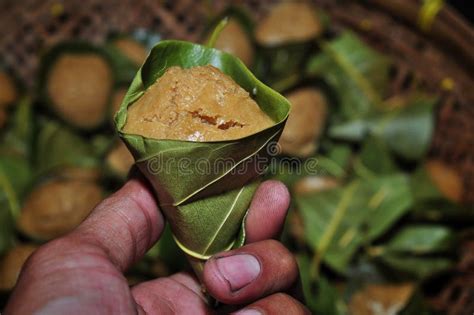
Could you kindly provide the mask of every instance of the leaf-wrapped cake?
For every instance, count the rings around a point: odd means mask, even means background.
[[[245,242],[245,232],[242,227],[247,210],[258,183],[258,179],[268,164],[269,146],[277,142],[286,121],[290,107],[289,102],[282,96],[256,79],[240,60],[228,54],[212,48],[181,41],[164,41],[156,45],[133,81],[115,118],[117,130],[134,157],[137,165],[153,186],[160,206],[169,222],[177,244],[187,255],[198,276],[206,259],[221,251],[240,246]]]

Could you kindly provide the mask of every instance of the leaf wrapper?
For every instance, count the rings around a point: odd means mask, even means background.
[[[240,246],[244,243],[245,235],[243,228],[244,219],[250,202],[258,184],[258,176],[267,168],[269,147],[278,140],[287,118],[290,106],[285,98],[259,81],[255,77],[237,58],[214,49],[191,43],[178,41],[163,41],[156,45],[133,81],[115,118],[116,126],[119,134],[135,158],[137,166],[150,182],[155,191],[160,206],[169,222],[176,242],[187,255],[198,276],[205,260],[218,252]],[[127,108],[172,65],[187,68],[209,64],[218,68],[253,96],[260,108],[275,121],[274,125],[255,134],[235,140],[207,142],[194,142],[179,140],[155,139],[122,132],[127,118]]]

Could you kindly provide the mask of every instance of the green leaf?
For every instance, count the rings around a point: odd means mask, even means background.
[[[9,197],[5,195],[5,191],[0,191],[0,221],[2,226],[0,230],[0,255],[2,255],[6,250],[12,246],[14,237],[14,223],[12,215],[13,210],[11,208],[11,201],[8,200]]]
[[[157,194],[160,205],[171,226],[176,241],[181,249],[185,251],[197,273],[202,272],[202,264],[210,256],[220,251],[229,249],[241,239],[239,232],[253,194],[257,186],[255,179],[261,175],[262,168],[257,166],[257,162],[266,156],[270,145],[278,140],[288,116],[290,105],[286,99],[256,79],[240,60],[218,50],[195,44],[179,41],[162,41],[152,49],[151,53],[133,81],[115,118],[116,126],[119,134],[131,151],[141,172],[148,178]],[[177,140],[155,139],[124,133],[123,129],[127,118],[127,109],[135,101],[142,96],[146,88],[153,84],[169,67],[176,66],[187,68],[204,65],[213,65],[229,76],[252,96],[263,111],[275,121],[274,125],[255,134],[236,140],[208,142],[196,142]],[[203,158],[211,167],[224,159],[231,162],[216,170],[201,172]],[[186,158],[186,164],[179,162]],[[270,163],[268,158],[265,164]]]
[[[391,63],[386,57],[373,50],[364,43],[353,32],[345,32],[331,41],[321,43],[321,53],[311,58],[306,67],[306,71],[309,75],[321,77],[334,91],[338,98],[340,109],[340,116],[344,119],[354,119],[366,117],[370,113],[379,106],[387,88],[389,79],[388,74]]]
[[[401,231],[396,234],[385,246],[385,250],[391,252],[409,252],[415,254],[423,254],[441,252],[445,251],[451,248],[453,244],[454,236],[453,232],[450,229],[443,226],[435,225],[412,225],[403,227]]]
[[[104,52],[108,57],[112,65],[116,80],[118,84],[129,84],[132,80],[140,65],[135,64],[135,63],[122,53],[120,51],[117,47],[112,44],[114,43],[109,43],[104,46]]]
[[[216,17],[213,17],[211,21],[205,29],[203,33],[203,38],[205,38],[213,32],[218,24],[225,18],[233,18],[242,26],[244,30],[253,41],[254,23],[250,14],[244,8],[231,5]]]
[[[323,171],[331,174],[333,170],[336,173],[341,172],[341,168],[333,161],[329,161],[325,164],[320,161],[323,160],[319,157],[313,157],[302,161],[301,159],[294,157],[284,157],[280,159],[272,159],[271,163],[266,173],[267,177],[283,182],[287,187],[291,188],[298,180],[307,176],[316,175],[320,175]]]
[[[5,191],[10,189],[21,198],[27,189],[30,184],[32,177],[32,172],[30,163],[27,161],[25,157],[18,155],[0,155],[0,182],[5,183],[0,185]],[[6,186],[11,187],[6,189]]]
[[[416,169],[411,178],[411,185],[414,197],[416,201],[420,202],[428,200],[440,200],[444,198],[439,190],[433,182],[428,173],[424,165],[422,165]]]
[[[374,137],[369,137],[363,144],[359,157],[360,166],[364,168],[373,174],[372,176],[378,175],[382,175],[386,174],[395,173],[398,169],[388,147],[380,138]]]
[[[44,121],[41,125],[36,143],[35,170],[37,175],[42,175],[61,167],[75,166],[80,167],[96,167],[99,163],[94,153],[94,148],[92,144],[88,142],[80,136],[74,133],[73,130],[56,122],[50,121]]]
[[[325,155],[326,156],[337,164],[340,168],[344,169],[348,166],[352,153],[350,146],[343,144],[336,144],[331,146],[331,147]]]
[[[90,143],[92,147],[94,154],[92,155],[104,158],[109,151],[118,140],[116,135],[114,133],[113,135],[107,134],[98,134],[91,138]]]
[[[1,226],[0,231],[0,255],[13,244],[15,226],[14,219],[20,214],[21,198],[29,186],[31,177],[31,169],[29,163],[23,156],[17,155],[0,155],[0,222]]]
[[[355,119],[347,122],[341,123],[336,123],[329,128],[329,135],[333,138],[338,139],[342,139],[348,141],[360,142],[369,135],[370,129],[370,120]]]
[[[381,257],[381,261],[386,265],[395,270],[399,272],[405,273],[415,279],[422,280],[441,272],[446,270],[453,266],[453,262],[450,258],[434,257],[423,257],[404,255],[385,255]]]
[[[185,247],[204,256],[211,256],[223,249],[221,239],[232,239],[237,236],[240,229],[242,220],[246,213],[251,199],[259,183],[256,182],[237,189],[191,202],[183,205],[179,207],[180,213],[180,223],[184,226],[199,227],[199,233],[183,233],[179,241]],[[203,215],[196,215],[203,211],[205,208],[207,220],[212,219],[216,224],[203,224]]]
[[[455,240],[454,233],[449,229],[442,226],[427,225],[423,226],[406,226],[386,244],[382,246],[382,251],[381,256],[376,260],[392,269],[405,274],[414,279],[422,280],[447,269],[453,266],[453,260],[448,256],[439,256],[438,254],[451,250]]]
[[[186,267],[186,263],[185,256],[180,252],[178,247],[175,242],[171,231],[169,225],[166,226],[158,242],[147,252],[146,256],[153,260],[158,259],[162,260],[168,267],[172,272],[177,272],[181,270]]]
[[[329,131],[330,136],[336,139],[352,141],[361,141],[369,134],[377,137],[383,140],[391,150],[400,156],[412,160],[417,160],[424,156],[430,146],[434,127],[434,107],[438,99],[424,95],[418,95],[413,97],[408,105],[400,109],[393,109],[377,112],[364,119],[357,119],[333,125]]]
[[[315,282],[312,281],[310,274],[310,269],[311,265],[310,258],[307,256],[301,255],[297,257],[302,283],[303,292],[305,297],[306,305],[314,314],[336,315],[341,313],[338,310],[338,303],[341,303],[338,292],[326,278],[321,277]]]
[[[453,262],[449,256],[445,255],[442,257],[437,254],[444,254],[452,249],[455,241],[455,236],[452,230],[443,226],[437,225],[409,225],[404,227],[386,244],[381,246],[382,252],[379,261],[393,269],[407,274],[411,277],[417,279],[424,279],[432,275],[440,272],[452,266]]]
[[[431,315],[434,313],[433,312],[430,308],[429,302],[428,302],[420,291],[421,290],[417,290],[410,300],[404,308],[404,309],[399,312],[399,315]]]
[[[432,97],[425,97],[421,96],[414,99],[412,103],[398,113],[394,113],[391,117],[387,115],[383,118],[373,122],[373,126],[371,128],[371,132],[385,140],[388,146],[396,153],[405,158],[414,160],[423,157],[429,148],[434,130],[434,107],[437,103],[437,99]]]
[[[474,213],[469,205],[463,206],[455,204],[448,200],[441,198],[436,199],[417,201],[413,208],[412,214],[414,219],[420,221],[420,220],[433,222],[454,223],[463,226],[468,226],[474,224]]]
[[[31,152],[32,147],[34,124],[31,100],[27,98],[22,98],[18,103],[8,128],[1,138],[0,143],[0,153],[13,154],[17,154],[25,156],[29,156]]]
[[[317,163],[320,172],[324,175],[330,175],[339,178],[345,177],[352,154],[351,148],[347,145],[336,144],[338,145],[332,145],[329,149],[325,154],[320,154],[313,158]]]
[[[380,236],[391,227],[404,214],[408,211],[412,203],[412,198],[408,184],[408,178],[403,175],[392,175],[364,181],[356,180],[352,182],[345,187],[308,195],[297,196],[296,203],[301,212],[305,226],[306,239],[323,261],[339,273],[345,273],[348,265],[355,253],[361,246],[370,242]]]

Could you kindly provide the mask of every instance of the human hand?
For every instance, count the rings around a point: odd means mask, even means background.
[[[163,230],[164,220],[147,185],[139,179],[132,179],[113,195],[102,202],[78,228],[64,237],[51,241],[35,252],[25,265],[5,310],[5,314],[198,314],[211,314],[217,312],[207,304],[199,283],[191,273],[181,272],[168,277],[160,278],[129,287],[123,272],[143,256],[158,239]],[[289,294],[299,281],[297,265],[293,256],[282,244],[271,239],[277,237],[283,225],[289,203],[289,194],[283,183],[268,181],[261,184],[254,197],[246,223],[247,243],[244,247],[215,255],[205,265],[203,279],[206,289],[218,300],[229,305],[235,305],[234,310],[240,310],[241,314],[309,314],[308,310]]]

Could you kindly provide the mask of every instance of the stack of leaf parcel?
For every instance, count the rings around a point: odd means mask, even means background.
[[[229,155],[241,162],[265,153],[270,160],[262,179],[279,179],[287,185],[292,196],[290,213],[282,236],[283,242],[297,256],[307,305],[315,314],[430,314],[434,312],[430,301],[442,288],[458,260],[458,246],[474,222],[474,213],[461,203],[464,188],[461,175],[442,161],[430,158],[429,152],[434,132],[438,97],[416,87],[401,95],[390,92],[394,61],[371,47],[354,32],[333,27],[329,16],[309,2],[292,1],[275,4],[257,20],[242,7],[232,6],[210,17],[198,43],[159,40],[159,35],[143,30],[129,34],[110,34],[101,46],[82,41],[61,42],[44,49],[34,89],[28,90],[9,67],[0,64],[0,309],[14,286],[22,265],[31,253],[43,243],[66,234],[82,222],[100,201],[120,187],[137,159],[137,168],[161,191],[167,192],[158,199],[174,198],[173,207],[164,202],[162,207],[170,222],[161,240],[126,274],[130,284],[166,275],[185,267],[187,258],[198,275],[204,260],[216,252],[241,245],[245,236],[241,228],[246,209],[259,180],[257,174],[246,174],[235,177],[189,176],[185,184],[174,183],[171,174],[148,173],[143,162],[161,151],[163,160],[185,155],[192,161],[206,155],[210,160]],[[205,208],[213,215],[208,225],[191,236],[173,222],[177,211],[192,213]],[[232,215],[239,224],[219,230],[221,212],[215,206],[236,205]],[[179,80],[181,85],[174,86],[175,96],[187,109],[188,116],[181,115],[179,106],[168,100],[165,90]],[[190,86],[203,92],[197,102],[185,96]],[[162,118],[175,124],[173,128],[159,128],[150,123]],[[211,103],[215,93],[220,95],[219,106],[202,109],[201,103]],[[195,216],[181,218],[194,225]],[[279,142],[269,151],[271,141]]]

